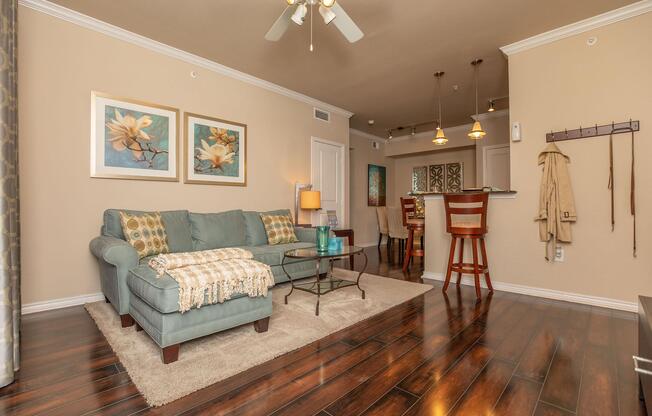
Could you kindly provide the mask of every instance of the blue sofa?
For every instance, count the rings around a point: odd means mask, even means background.
[[[180,343],[193,339],[252,322],[258,332],[266,331],[272,308],[271,291],[267,297],[251,298],[245,295],[237,295],[221,304],[209,304],[182,314],[178,312],[178,283],[167,274],[158,279],[154,272],[147,264],[147,258],[139,259],[136,251],[125,239],[120,222],[119,211],[125,211],[132,214],[144,213],[140,211],[109,209],[104,212],[101,234],[90,242],[90,249],[98,261],[102,293],[119,315],[123,328],[136,324],[137,330],[145,330],[162,350],[164,363],[177,361]],[[268,245],[266,234],[259,212],[236,210],[219,213],[193,213],[183,210],[161,212],[171,252],[186,252],[228,247],[240,247],[251,251],[255,260],[270,265],[277,284],[289,280],[281,266],[284,252],[291,249],[314,246],[316,241],[316,230],[309,228],[296,228],[295,232],[300,242],[280,245]],[[315,272],[315,262],[297,261],[286,265],[286,269],[296,278],[312,276]],[[269,214],[290,214],[289,210],[268,211]],[[325,272],[327,266],[323,264],[321,272]]]

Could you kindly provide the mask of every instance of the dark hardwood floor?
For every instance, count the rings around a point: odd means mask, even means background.
[[[82,306],[24,316],[22,331],[22,367],[15,383],[0,390],[0,414],[21,415],[43,414],[48,415],[197,415],[315,415],[324,416],[385,415],[645,415],[638,397],[638,386],[631,359],[636,350],[637,324],[634,314],[495,291],[492,297],[483,291],[483,302],[476,303],[474,288],[452,286],[444,297],[438,284],[434,290],[344,330],[160,408],[149,408],[100,332]],[[419,282],[422,269],[419,259],[405,275],[398,263],[387,260],[387,254],[369,247],[369,273]]]

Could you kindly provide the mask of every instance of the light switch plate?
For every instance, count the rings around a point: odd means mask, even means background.
[[[564,247],[562,246],[557,246],[556,249],[554,260],[556,262],[564,262],[565,258],[565,254]]]
[[[520,122],[512,122],[511,129],[511,135],[512,141],[516,142],[521,141],[522,136],[521,133],[521,127]]]

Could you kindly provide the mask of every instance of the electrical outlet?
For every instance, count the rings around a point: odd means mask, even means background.
[[[564,247],[562,246],[558,246],[557,245],[555,254],[554,259],[555,262],[564,262],[565,256]]]

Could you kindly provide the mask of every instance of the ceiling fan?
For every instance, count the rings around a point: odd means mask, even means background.
[[[362,38],[364,34],[343,9],[335,0],[285,0],[288,5],[284,11],[271,27],[264,38],[269,41],[278,41],[286,31],[291,21],[298,25],[302,25],[310,9],[312,18],[312,7],[319,5],[319,12],[323,19],[325,24],[333,23],[350,43],[354,43]]]

